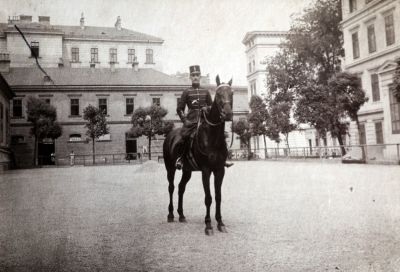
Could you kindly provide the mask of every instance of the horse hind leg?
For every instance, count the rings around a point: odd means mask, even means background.
[[[169,183],[168,188],[170,200],[168,208],[168,212],[169,211],[167,219],[168,219],[168,222],[174,222],[173,203],[173,195],[175,187],[174,185],[174,181],[175,173],[176,169],[174,167],[170,167],[168,168],[167,169],[167,178]]]
[[[183,196],[186,188],[186,184],[187,184],[191,177],[191,171],[189,171],[183,170],[182,176],[181,180],[179,184],[178,197],[179,195],[178,203],[178,207],[177,211],[179,215],[179,222],[187,223],[185,222],[187,222],[183,212]]]

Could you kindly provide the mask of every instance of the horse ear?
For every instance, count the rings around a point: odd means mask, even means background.
[[[228,83],[229,86],[233,85],[232,84],[232,79],[233,81],[232,77]]]
[[[217,75],[216,78],[216,83],[218,87],[221,83],[220,82],[220,80],[219,75]]]

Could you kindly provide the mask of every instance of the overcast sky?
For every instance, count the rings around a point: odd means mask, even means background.
[[[258,30],[287,30],[290,25],[290,15],[302,11],[311,0],[111,0],[70,0],[66,1],[56,0],[0,0],[0,22],[7,22],[8,16],[24,14],[33,16],[33,21],[37,21],[38,15],[49,16],[52,24],[73,25],[79,25],[80,15],[83,11],[85,18],[85,25],[114,27],[117,16],[121,16],[122,22],[122,27],[156,36],[164,39],[164,72],[170,74],[177,72],[187,72],[189,65],[200,64],[203,74],[209,73],[213,80],[216,74],[220,74],[223,80],[227,81],[229,76],[233,76],[234,85],[246,85],[246,65],[245,48],[242,42],[246,32]]]

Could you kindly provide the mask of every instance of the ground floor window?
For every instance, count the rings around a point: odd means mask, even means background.
[[[395,96],[392,89],[394,88],[389,88],[390,106],[391,117],[392,131],[393,134],[400,134],[400,102]]]
[[[366,143],[366,137],[365,124],[363,123],[359,125],[359,138],[360,136],[359,143],[361,145],[365,145]]]
[[[383,133],[382,122],[375,122],[375,128],[376,140],[376,144],[383,144],[384,142],[383,137]]]

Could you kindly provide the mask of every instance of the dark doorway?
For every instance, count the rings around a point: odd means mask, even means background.
[[[129,135],[126,135],[126,159],[129,160],[137,159],[137,142],[136,138],[129,137]]]
[[[38,164],[41,165],[54,165],[55,163],[55,145],[53,140],[49,139],[44,139],[44,140],[38,143]]]

